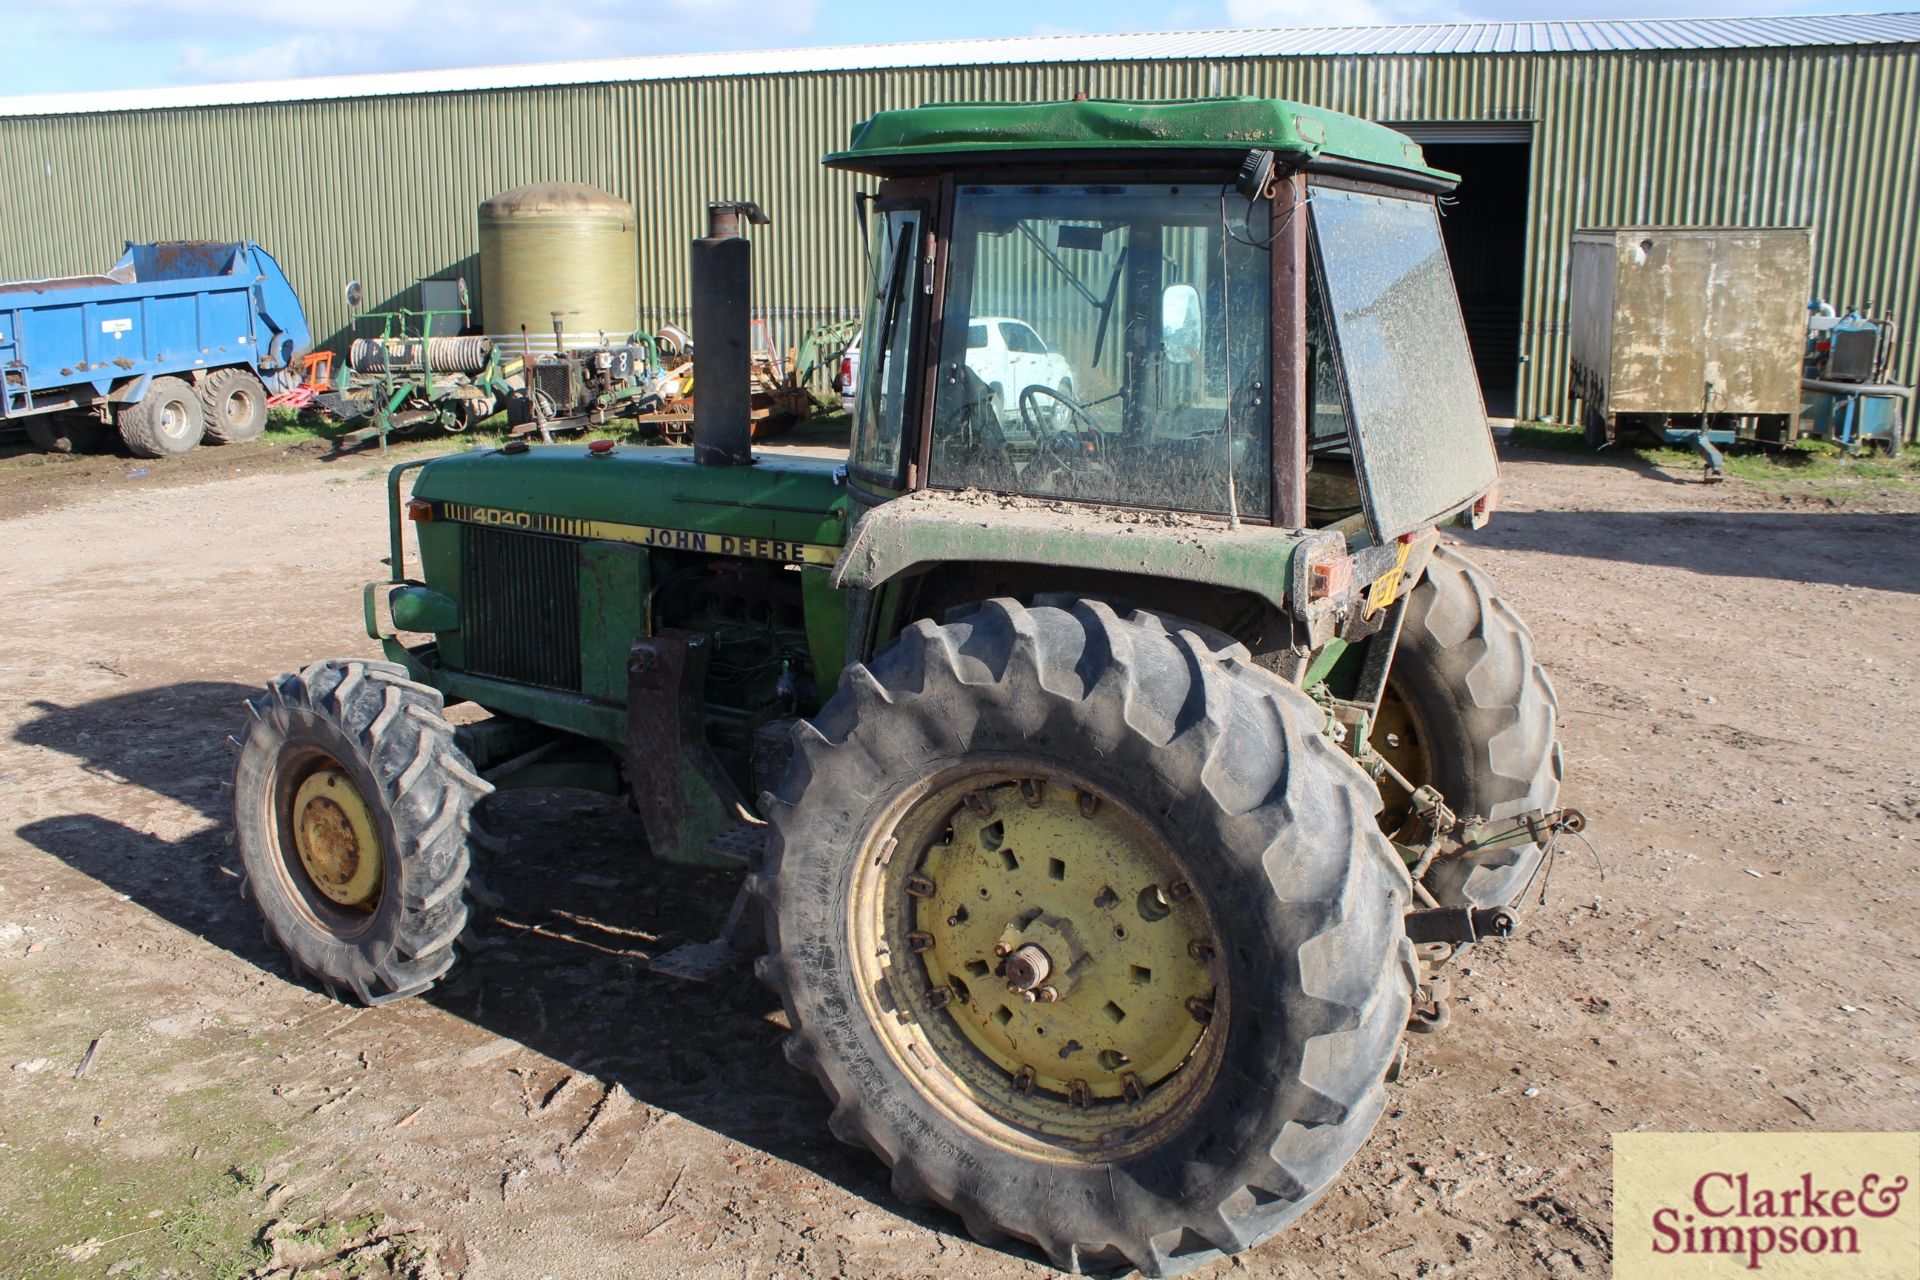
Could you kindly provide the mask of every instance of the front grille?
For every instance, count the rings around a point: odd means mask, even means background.
[[[570,540],[475,525],[461,525],[461,597],[464,668],[471,673],[560,689],[579,690],[581,681],[578,542]]]

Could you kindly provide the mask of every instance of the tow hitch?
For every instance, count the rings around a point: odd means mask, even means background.
[[[1443,943],[1464,944],[1491,937],[1506,938],[1513,934],[1518,924],[1518,912],[1512,907],[1479,907],[1460,906],[1427,909],[1410,912],[1404,918],[1406,934],[1413,944]]]

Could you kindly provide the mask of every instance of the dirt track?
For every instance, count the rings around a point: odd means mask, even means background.
[[[236,479],[155,487],[111,475],[32,503],[0,498],[7,567],[0,590],[0,1186],[0,1276],[215,1274],[267,1225],[388,1214],[437,1270],[479,1277],[1044,1275],[1030,1256],[978,1247],[945,1215],[901,1208],[877,1162],[830,1139],[823,1099],[780,1057],[778,1012],[748,974],[696,989],[647,973],[645,956],[712,932],[732,896],[730,879],[662,868],[637,855],[638,823],[622,806],[576,792],[514,796],[501,807],[514,858],[495,878],[511,904],[484,949],[432,998],[369,1011],[342,1007],[292,983],[236,897],[220,785],[242,698],[268,676],[324,656],[373,653],[359,626],[359,585],[384,572],[384,500],[377,467],[294,461]],[[1471,956],[1453,1028],[1418,1042],[1388,1117],[1332,1195],[1275,1243],[1213,1270],[1285,1276],[1601,1276],[1609,1273],[1609,1133],[1629,1129],[1920,1128],[1920,922],[1913,877],[1919,845],[1920,504],[1912,494],[1829,508],[1742,486],[1687,486],[1629,466],[1535,454],[1508,459],[1504,509],[1473,551],[1532,625],[1560,693],[1569,801],[1585,809],[1600,855],[1564,854],[1522,937]],[[105,1033],[89,1073],[71,1078],[89,1043]]]

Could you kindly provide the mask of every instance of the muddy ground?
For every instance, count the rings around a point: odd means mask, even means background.
[[[323,656],[375,653],[359,626],[359,586],[385,572],[384,498],[376,464],[204,449],[183,467],[109,460],[10,468],[0,484],[0,1277],[230,1275],[333,1258],[365,1272],[492,1277],[1042,1276],[1032,1255],[978,1247],[946,1215],[899,1206],[877,1162],[830,1139],[822,1097],[781,1059],[776,1006],[745,972],[701,988],[649,974],[646,957],[717,927],[733,881],[655,866],[638,853],[638,822],[620,806],[580,792],[513,796],[499,807],[513,855],[495,876],[510,905],[457,976],[426,999],[362,1011],[297,986],[238,899],[221,784],[243,698],[266,678]],[[1522,937],[1471,955],[1451,1030],[1418,1040],[1386,1119],[1332,1194],[1276,1242],[1201,1275],[1517,1277],[1608,1274],[1610,1133],[1629,1130],[1920,1128],[1920,920],[1912,878],[1920,845],[1920,498],[1910,487],[1837,501],[1734,482],[1710,489],[1620,461],[1510,453],[1501,512],[1473,550],[1532,625],[1559,691],[1569,800],[1587,812],[1598,856],[1576,846],[1560,858]]]

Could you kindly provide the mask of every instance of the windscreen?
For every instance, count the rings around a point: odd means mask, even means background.
[[[1497,462],[1434,204],[1430,199],[1392,197],[1316,184],[1310,196],[1318,275],[1333,330],[1368,512],[1375,535],[1383,540],[1423,526],[1485,492],[1497,480]]]
[[[1264,209],[1214,184],[1034,187],[968,186],[958,191],[940,346],[929,481],[936,485],[1265,519],[1271,506],[1270,285]]]

